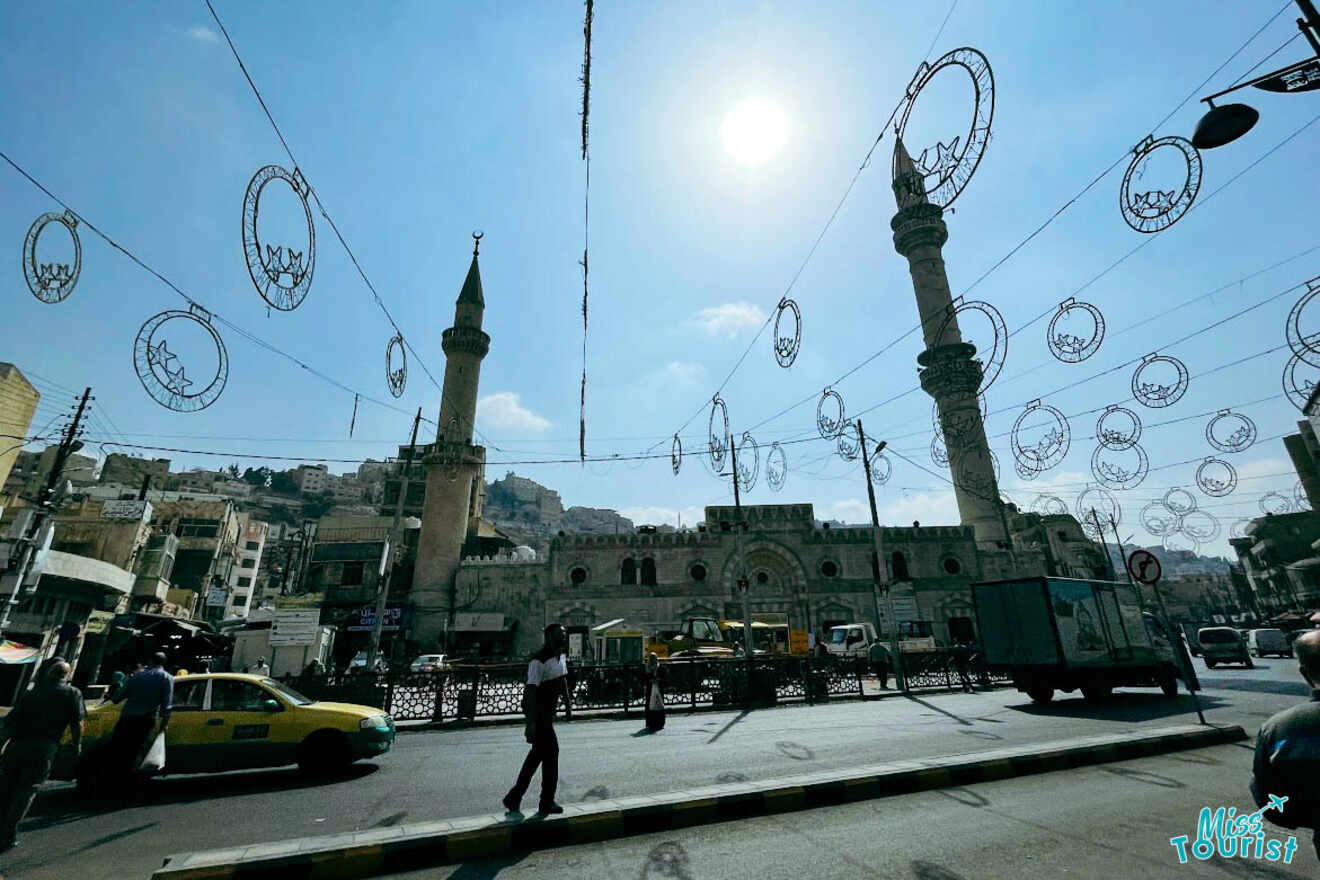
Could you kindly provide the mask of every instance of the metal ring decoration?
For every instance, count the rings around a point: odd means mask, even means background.
[[[1292,511],[1292,502],[1280,492],[1271,491],[1261,496],[1257,504],[1264,515],[1282,515]]]
[[[164,407],[179,412],[195,412],[210,406],[218,397],[227,383],[229,364],[227,351],[219,334],[211,323],[211,314],[199,305],[191,304],[188,311],[169,310],[159,313],[146,321],[139,330],[134,345],[134,368],[144,388],[151,397]],[[209,383],[193,394],[187,388],[198,384],[187,377],[185,368],[176,355],[168,350],[168,340],[162,336],[157,343],[156,338],[163,325],[176,320],[191,321],[204,329],[214,343],[217,359],[216,373]]]
[[[671,445],[671,467],[674,475],[677,476],[680,472],[682,461],[682,444],[678,434],[675,432]]]
[[[1251,518],[1244,518],[1236,521],[1230,526],[1229,535],[1230,539],[1246,537],[1246,528],[1251,522]]]
[[[1197,468],[1195,479],[1198,487],[1205,494],[1212,497],[1224,497],[1230,494],[1236,489],[1238,482],[1236,471],[1227,461],[1214,457],[1208,457]]]
[[[1032,481],[1039,477],[1042,471],[1035,469],[1028,463],[1020,459],[1015,459],[1015,471],[1020,479],[1026,482]]]
[[[1178,517],[1183,517],[1197,509],[1198,503],[1196,497],[1189,491],[1181,487],[1172,487],[1165,493],[1162,502],[1165,507]]]
[[[398,398],[402,396],[406,387],[407,375],[407,360],[405,344],[401,334],[396,334],[387,345],[385,361],[386,369],[387,386],[392,396]],[[399,353],[400,365],[396,370],[393,365],[393,357],[396,346]]]
[[[1307,289],[1292,306],[1285,325],[1285,336],[1292,353],[1311,366],[1320,368],[1320,333],[1304,334],[1301,325],[1301,313],[1320,293],[1320,276],[1306,281]]]
[[[1185,393],[1189,383],[1189,373],[1184,363],[1175,357],[1151,353],[1142,358],[1142,362],[1133,373],[1131,381],[1131,390],[1136,400],[1143,405],[1152,408],[1162,408],[1174,405]],[[1171,365],[1177,371],[1177,378],[1173,385],[1166,385],[1141,381],[1142,374],[1150,367],[1160,363]]]
[[[836,443],[836,451],[844,459],[848,461],[855,461],[861,450],[861,438],[855,421],[849,420],[838,435]]]
[[[781,490],[785,484],[788,471],[788,465],[786,455],[779,442],[775,440],[766,458],[766,483],[771,490],[777,492]]]
[[[1217,518],[1203,510],[1197,510],[1182,518],[1180,529],[1182,534],[1201,544],[1213,541],[1221,532],[1221,526]]]
[[[738,458],[738,476],[741,487],[744,491],[749,491],[755,486],[760,470],[759,447],[749,432],[744,432],[737,446]],[[750,446],[751,461],[750,465],[745,462],[747,454],[744,450]]]
[[[1142,508],[1139,517],[1142,527],[1150,534],[1155,537],[1163,537],[1169,534],[1177,532],[1181,527],[1181,517],[1167,508],[1163,503],[1156,501],[1149,503]]]
[[[1032,502],[1031,511],[1043,515],[1068,515],[1069,511],[1066,502],[1057,496],[1041,494]]]
[[[1311,510],[1309,498],[1307,497],[1303,483],[1299,480],[1293,487],[1293,494],[1294,509],[1299,512],[1303,512]]]
[[[1206,426],[1205,434],[1207,441],[1212,447],[1221,452],[1234,453],[1245,451],[1255,442],[1257,435],[1257,428],[1253,420],[1242,414],[1226,409],[1216,414]],[[1222,432],[1234,423],[1235,427],[1225,436]]]
[[[79,278],[81,269],[81,245],[77,231],[78,219],[72,211],[61,213],[47,212],[39,216],[30,227],[24,241],[22,260],[25,279],[32,294],[43,303],[52,304],[61,302],[71,294]],[[73,242],[74,256],[72,265],[58,262],[38,263],[36,251],[39,237],[49,223],[59,223],[67,229]]]
[[[1122,516],[1121,506],[1113,494],[1103,487],[1088,485],[1078,496],[1075,506],[1075,515],[1084,533],[1093,540],[1100,540],[1102,533],[1090,515],[1093,508],[1101,519],[1101,526],[1107,526],[1110,518],[1116,523],[1121,522]]]
[[[1175,532],[1162,537],[1162,548],[1171,553],[1178,553],[1183,552],[1199,556],[1200,542],[1194,537],[1181,532]]]
[[[948,451],[944,440],[942,436],[936,436],[932,438],[930,449],[930,457],[935,464],[939,466],[948,466],[950,462]]]
[[[1096,447],[1091,458],[1091,470],[1097,481],[1107,488],[1117,490],[1128,490],[1138,487],[1149,473],[1149,460],[1144,448],[1139,444],[1135,444],[1122,452],[1135,453],[1137,460],[1134,468],[1128,468],[1114,461],[1112,454],[1107,459],[1104,454],[1116,452],[1103,446]]]
[[[870,460],[871,466],[871,477],[873,484],[883,486],[891,479],[893,470],[892,463],[888,456],[881,452],[872,456]]]
[[[970,78],[974,93],[974,104],[971,124],[966,137],[956,136],[947,146],[938,140],[934,147],[924,149],[914,162],[923,174],[923,184],[928,201],[947,209],[961,193],[979,165],[988,141],[994,110],[994,89],[993,74],[987,59],[978,49],[962,47],[945,54],[932,65],[923,61],[905,91],[903,111],[894,129],[898,138],[903,139],[912,110],[922,90],[940,71],[960,66]],[[935,156],[929,156],[933,148]]]
[[[960,313],[971,310],[980,312],[986,316],[990,322],[994,333],[994,340],[990,354],[982,363],[982,377],[978,390],[982,394],[994,383],[1001,371],[1006,358],[1009,335],[1002,314],[990,303],[979,300],[966,301],[960,296],[947,307],[945,317],[935,337],[936,340],[942,341],[945,333],[953,319]]]
[[[1096,439],[1101,446],[1114,451],[1122,451],[1137,444],[1142,434],[1142,423],[1136,412],[1117,404],[1108,405],[1097,421],[1095,429]],[[1131,422],[1127,430],[1116,429],[1106,421],[1118,416],[1125,417]]]
[[[728,448],[732,443],[727,406],[717,393],[713,398],[708,423],[708,446],[711,465],[717,473],[721,471],[728,455]],[[721,433],[717,436],[716,431],[717,420],[715,415],[720,412],[720,419]]]
[[[1285,394],[1299,411],[1304,411],[1306,403],[1316,384],[1316,368],[1306,364],[1294,353],[1285,366],[1282,377],[1282,384]],[[1309,380],[1299,373],[1299,368],[1305,366],[1313,375]]]
[[[242,239],[249,273],[258,293],[272,308],[289,312],[299,306],[309,291],[315,265],[315,228],[308,200],[310,187],[296,167],[292,173],[276,165],[268,165],[258,170],[249,183],[244,197],[242,221]],[[305,253],[284,245],[274,248],[260,239],[257,228],[260,200],[264,188],[275,179],[285,181],[298,197],[304,210],[308,235]]]
[[[823,391],[817,407],[817,426],[822,439],[831,440],[837,438],[847,423],[844,402],[838,393],[827,386]]]
[[[983,421],[979,418],[975,408],[968,406],[951,409],[942,421],[937,420],[936,425],[938,434],[943,440],[947,448],[959,451],[984,441]]]
[[[1091,357],[1099,348],[1104,338],[1106,326],[1102,313],[1095,305],[1071,297],[1060,304],[1059,308],[1051,320],[1047,332],[1047,345],[1051,353],[1057,360],[1067,363],[1079,363]],[[1072,334],[1059,332],[1057,326],[1062,319],[1076,312],[1083,312],[1090,316],[1093,326],[1091,335],[1085,338]]]
[[[997,486],[1001,472],[1000,464],[997,456],[993,451],[983,447],[964,451],[955,456],[958,476],[957,484],[974,494],[984,498],[997,498]],[[989,477],[984,473],[984,466],[988,462],[990,469]]]
[[[1190,141],[1180,137],[1168,136],[1157,139],[1149,135],[1133,148],[1133,157],[1124,175],[1120,189],[1120,210],[1124,219],[1132,229],[1144,233],[1155,233],[1167,228],[1184,216],[1195,200],[1201,183],[1202,165],[1198,150]],[[1165,147],[1175,149],[1181,153],[1186,163],[1186,175],[1181,190],[1132,192],[1132,182],[1139,166],[1154,152]]]
[[[1060,410],[1037,399],[1029,403],[1013,424],[1010,434],[1011,447],[1014,457],[1019,464],[1019,476],[1023,468],[1039,472],[1050,469],[1063,461],[1067,454],[1070,444],[1070,430],[1068,421]],[[1035,411],[1049,416],[1055,422],[1034,444],[1024,445],[1022,441],[1022,427],[1024,420]]]
[[[778,304],[773,331],[772,341],[777,362],[782,368],[789,368],[794,362],[800,349],[802,329],[802,322],[800,309],[794,300],[784,297]],[[781,335],[780,329],[781,321],[787,312],[791,312],[793,319],[793,332],[792,336]]]

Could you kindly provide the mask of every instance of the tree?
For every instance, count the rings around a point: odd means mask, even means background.
[[[269,487],[271,480],[271,473],[270,469],[265,467],[253,468],[249,467],[244,470],[242,474],[242,479],[247,483],[255,487]]]
[[[333,493],[328,491],[323,491],[304,501],[302,510],[305,517],[315,519],[319,519],[327,513],[336,503]]]
[[[292,476],[290,472],[286,471],[270,472],[270,488],[275,492],[279,494],[296,495],[299,493],[299,486]]]
[[[240,470],[237,463],[233,463],[223,470],[231,479],[238,479],[240,476]]]

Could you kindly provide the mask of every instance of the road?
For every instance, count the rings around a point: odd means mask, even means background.
[[[95,808],[81,802],[69,784],[53,784],[41,793],[20,834],[21,848],[0,857],[0,873],[7,877],[66,878],[94,866],[98,877],[144,877],[171,853],[492,812],[526,751],[518,727],[400,733],[395,748],[379,760],[358,765],[349,779],[312,785],[292,769],[157,779],[117,803]],[[892,760],[978,751],[999,746],[1195,721],[1189,696],[1170,702],[1153,690],[1136,689],[1100,708],[1063,695],[1047,707],[1037,707],[1011,689],[967,695],[958,693],[741,712],[671,713],[666,730],[655,736],[639,735],[640,720],[581,721],[561,726],[561,801],[572,802],[629,794],[677,790],[722,781],[750,780]],[[1293,662],[1270,660],[1253,670],[1199,668],[1209,690],[1201,697],[1209,721],[1240,724],[1253,733],[1264,718],[1306,693]]]

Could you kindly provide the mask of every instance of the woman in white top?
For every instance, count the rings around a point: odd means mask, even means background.
[[[502,800],[508,812],[518,812],[520,804],[538,767],[542,770],[542,786],[538,815],[563,813],[563,807],[554,802],[558,778],[558,743],[553,724],[559,697],[563,696],[568,708],[567,669],[567,632],[561,624],[550,624],[544,631],[545,645],[530,659],[522,709],[526,718],[525,739],[531,746],[514,785]]]

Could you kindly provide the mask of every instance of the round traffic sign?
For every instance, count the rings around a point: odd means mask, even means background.
[[[1135,581],[1145,585],[1152,585],[1159,581],[1162,573],[1160,562],[1149,550],[1139,549],[1134,551],[1128,556],[1126,565],[1128,572]]]

